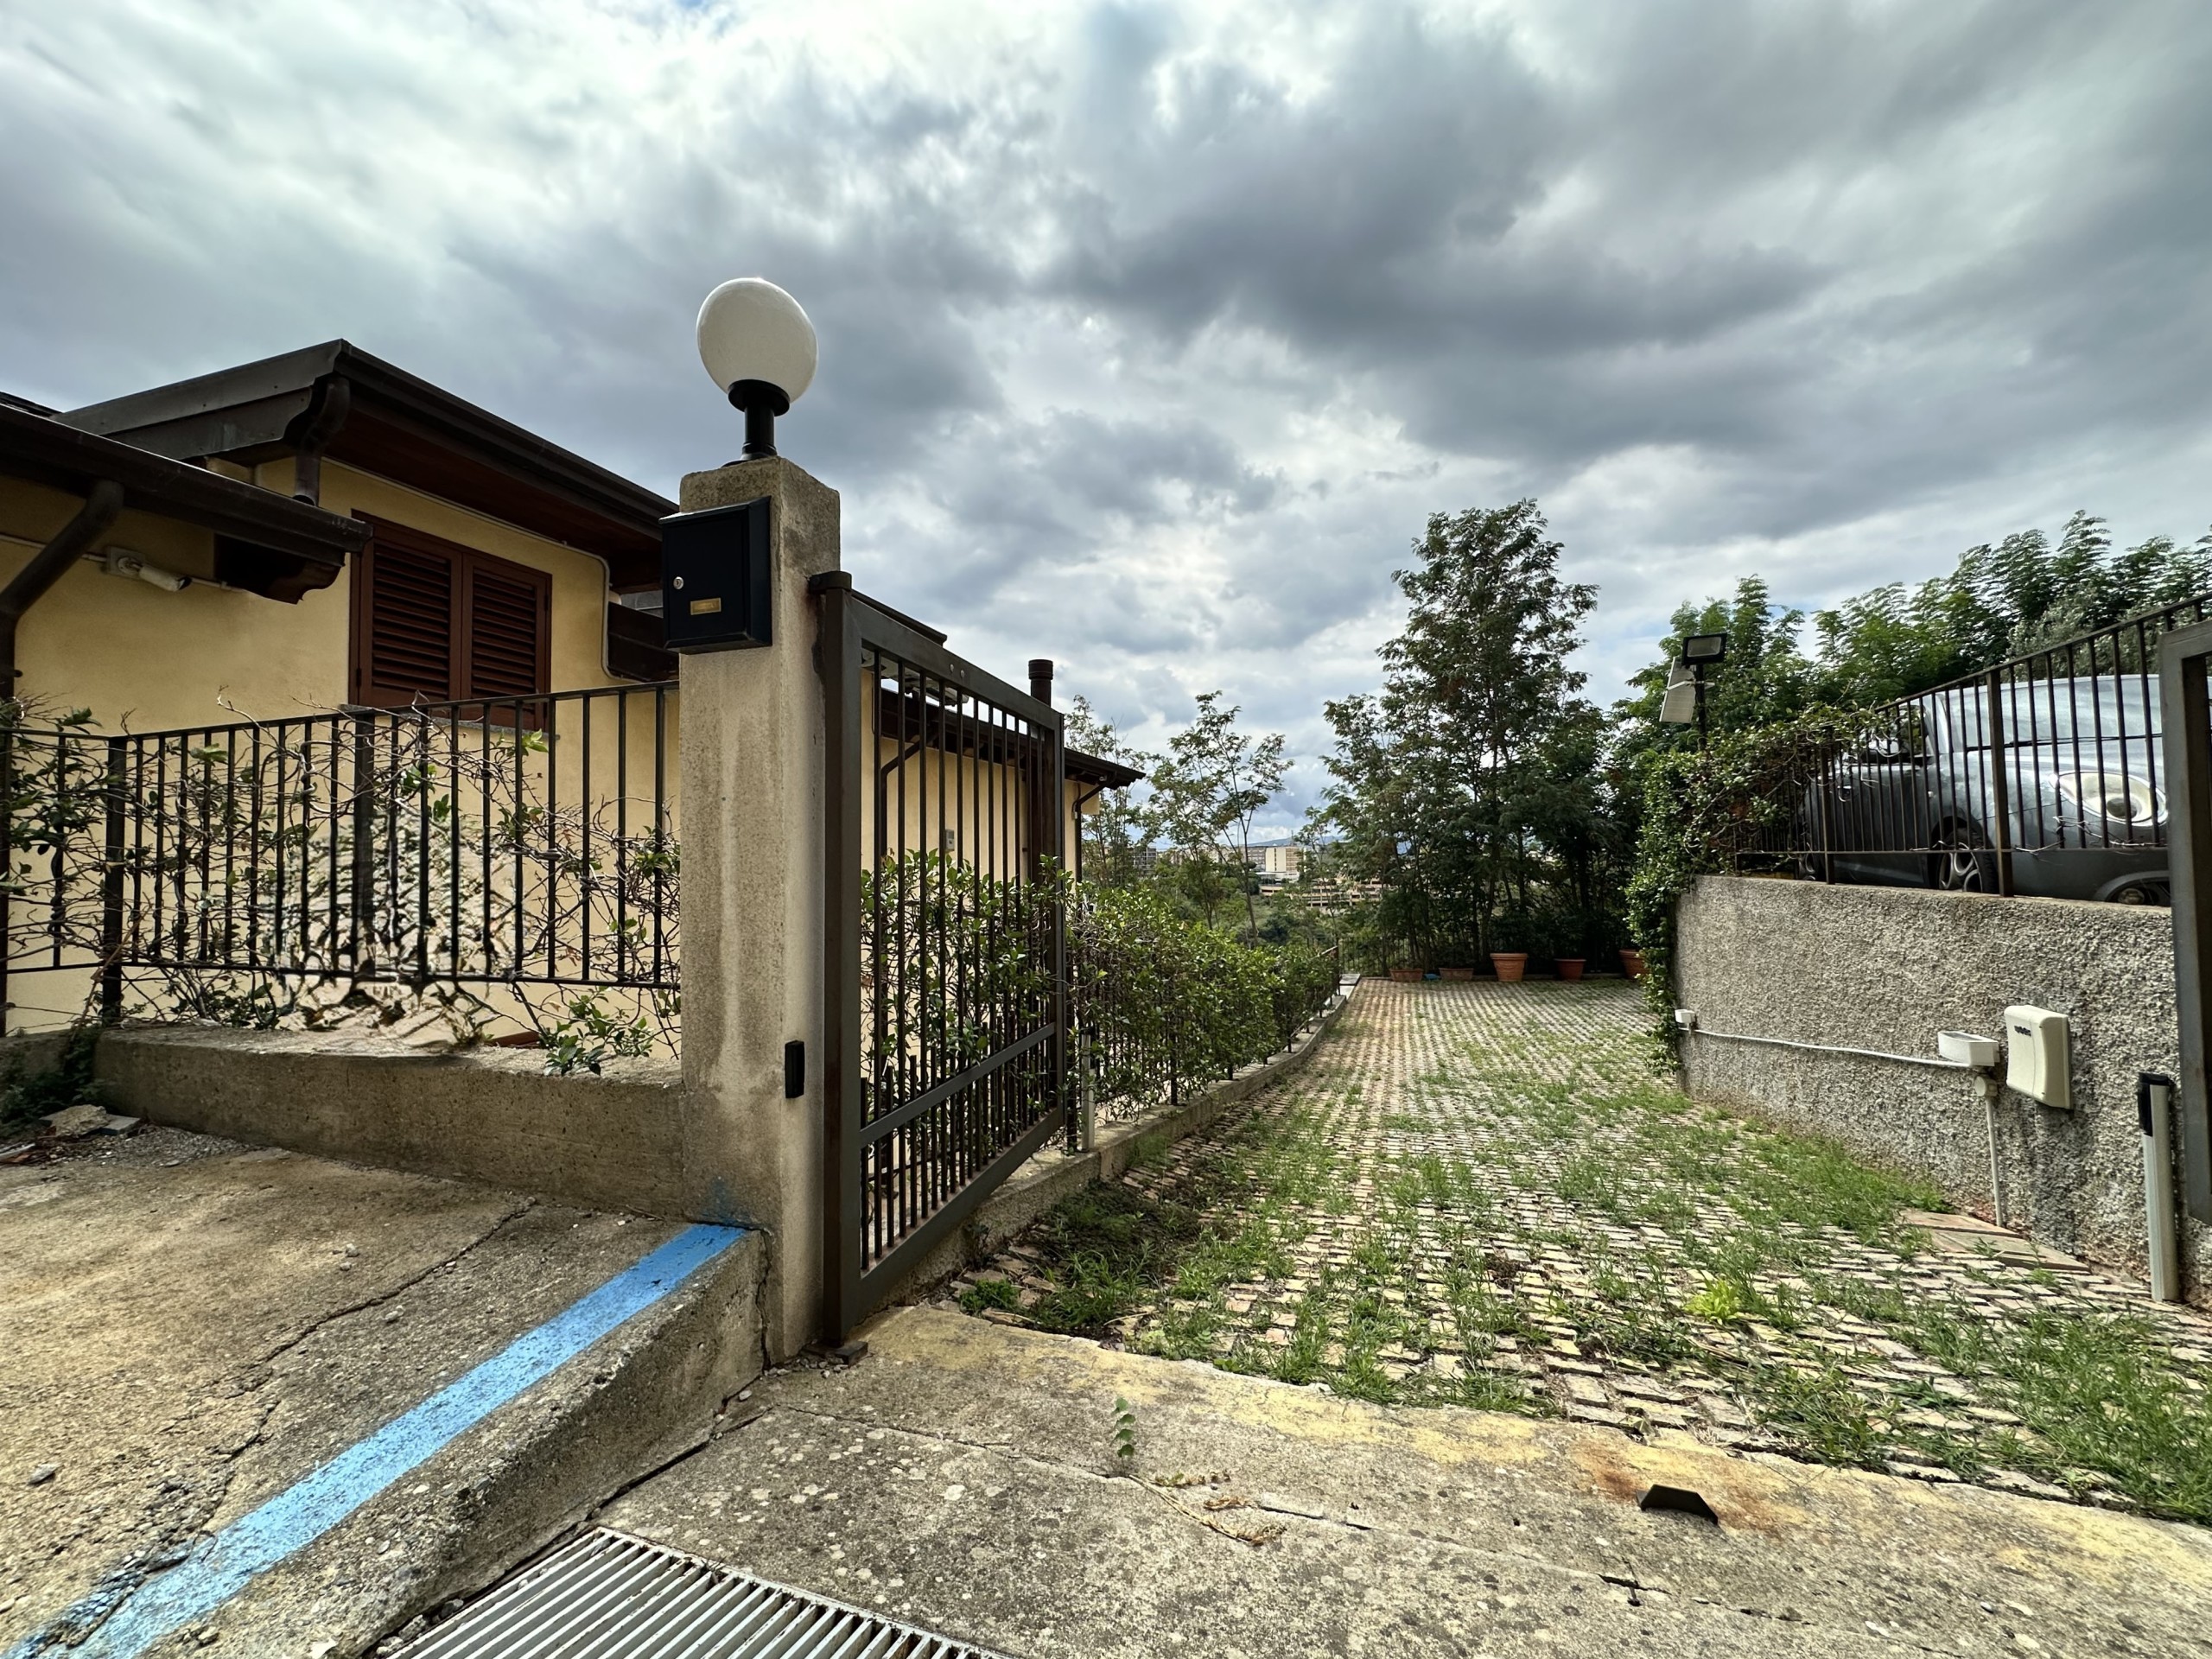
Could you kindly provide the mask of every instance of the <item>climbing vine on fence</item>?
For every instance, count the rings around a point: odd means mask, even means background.
[[[1780,856],[1770,851],[1802,812],[1809,782],[1827,760],[1867,741],[1872,716],[1857,711],[1818,709],[1791,721],[1715,738],[1707,749],[1653,755],[1646,765],[1643,830],[1626,893],[1630,929],[1645,958],[1644,990],[1655,1038],[1670,1056],[1679,1051],[1680,1033],[1674,1020],[1677,913],[1680,900],[1700,874],[1739,873],[1776,865]]]

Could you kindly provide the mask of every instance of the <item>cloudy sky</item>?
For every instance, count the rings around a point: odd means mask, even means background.
[[[865,588],[950,630],[955,646],[1013,678],[1033,653],[1145,740],[1217,685],[1304,755],[1294,809],[1319,784],[1323,697],[1368,686],[1395,616],[1390,575],[1429,512],[1539,497],[1580,577],[1601,586],[1586,664],[1603,697],[1643,659],[1671,607],[1758,569],[1800,604],[1944,569],[1964,546],[2091,507],[2126,542],[2212,522],[2212,9],[2197,1],[1549,0],[1454,5],[672,4],[639,0],[14,1],[0,20],[0,386],[66,407],[340,334],[660,490],[735,453],[738,426],[697,364],[690,331],[700,297],[728,275],[766,274],[802,298],[823,336],[820,378],[781,429],[784,450],[843,492],[848,562]]]

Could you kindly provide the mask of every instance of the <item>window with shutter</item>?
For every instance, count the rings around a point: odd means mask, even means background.
[[[372,519],[373,539],[354,567],[352,697],[356,703],[378,706],[529,696],[547,691],[551,578],[547,574],[396,524]]]

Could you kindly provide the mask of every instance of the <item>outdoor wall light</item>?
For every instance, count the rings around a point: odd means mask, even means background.
[[[696,337],[702,360],[713,380],[747,416],[743,459],[774,457],[774,418],[788,410],[810,385],[817,363],[817,340],[814,327],[800,304],[785,290],[762,277],[744,277],[724,283],[709,294],[697,317]]]
[[[1724,632],[1687,636],[1682,639],[1678,660],[1671,665],[1659,716],[1664,723],[1688,723],[1694,718],[1698,725],[1701,748],[1707,739],[1707,671],[1725,659],[1729,638]]]
[[[1729,638],[1724,632],[1687,636],[1681,643],[1681,660],[1693,665],[1716,664],[1725,659]]]

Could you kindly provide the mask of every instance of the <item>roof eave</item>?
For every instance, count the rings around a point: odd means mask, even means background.
[[[9,406],[0,404],[0,473],[79,496],[104,479],[123,488],[126,507],[162,515],[210,531],[215,539],[217,579],[274,598],[294,602],[307,592],[327,587],[367,541],[367,525],[185,462]]]

